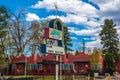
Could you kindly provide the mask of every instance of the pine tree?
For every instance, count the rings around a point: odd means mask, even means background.
[[[4,6],[0,6],[0,39],[1,39],[7,35],[7,20],[9,17],[7,10]]]
[[[114,56],[112,54],[108,53],[104,56],[106,65],[106,71],[111,74],[115,71],[115,66],[114,61],[115,63],[114,58]]]
[[[68,33],[68,28],[65,26],[63,26],[64,37],[64,41],[65,51],[66,55],[68,51],[72,51],[72,49],[70,48],[72,45],[71,41],[70,43],[71,39],[69,31]]]
[[[114,24],[112,20],[106,19],[105,20],[104,25],[100,26],[102,27],[102,29],[99,35],[100,35],[101,39],[101,43],[103,46],[103,54],[105,54],[109,53],[113,55],[115,57],[113,58],[118,58],[118,49],[119,51],[118,46],[119,41],[117,37],[118,36],[117,31],[115,28],[116,25]]]
[[[6,73],[8,73],[8,69],[9,65],[8,67],[9,59],[9,58],[7,54],[6,53],[7,48],[8,46],[7,47],[8,42],[7,42],[8,28],[8,24],[7,20],[8,20],[10,16],[9,15],[6,7],[4,6],[0,6],[0,67],[2,71],[2,67],[6,67],[7,68],[6,72],[7,71]],[[2,72],[1,70],[0,72]]]
[[[5,44],[6,41],[6,37],[8,32],[7,28],[8,29],[7,25],[8,26],[7,20],[9,17],[7,9],[3,6],[0,6],[0,54],[1,54],[0,58],[2,61],[2,58],[5,54],[6,42]],[[3,59],[3,61],[4,61],[4,60]]]

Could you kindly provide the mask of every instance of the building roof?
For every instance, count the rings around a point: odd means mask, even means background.
[[[19,56],[13,56],[12,59],[12,63],[25,63],[27,59],[27,62],[32,63],[30,64],[43,63],[45,61],[56,63],[57,63],[56,60],[56,59],[55,55],[51,54],[43,55],[34,54],[29,57],[24,56],[26,55],[22,55],[18,57]],[[70,53],[69,52],[66,59],[66,54],[62,55],[61,56],[61,62],[65,64],[77,62],[90,62],[91,55],[90,54],[86,54],[82,52],[78,53],[78,55],[74,55]],[[59,62],[60,60],[60,55],[59,57]]]
[[[92,55],[81,52],[79,52],[78,55],[73,55],[69,53],[68,56],[68,63],[79,62],[89,62],[91,56]]]

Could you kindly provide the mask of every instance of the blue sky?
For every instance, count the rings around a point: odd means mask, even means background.
[[[81,48],[82,46],[82,41],[84,38],[85,42],[86,48],[95,48],[93,47],[101,48],[99,33],[101,29],[100,25],[104,24],[104,18],[113,19],[114,23],[117,24],[116,28],[118,32],[118,38],[120,38],[120,9],[119,0],[1,0],[0,3],[0,5],[5,5],[11,12],[16,13],[21,9],[24,9],[26,12],[26,21],[31,22],[31,21],[36,20],[40,21],[48,19],[52,19],[56,17],[56,11],[54,7],[54,3],[56,3],[58,6],[58,12],[57,17],[60,18],[65,25],[68,26],[69,31],[71,35],[73,47],[72,48],[73,50],[77,50]]]

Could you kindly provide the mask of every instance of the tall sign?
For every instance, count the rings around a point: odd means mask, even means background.
[[[64,48],[63,33],[63,24],[60,19],[56,18],[57,19],[52,19],[49,23],[49,27],[44,29],[44,36],[46,43],[47,44],[42,44],[42,52],[45,53],[57,54],[62,55],[66,52],[64,52]]]

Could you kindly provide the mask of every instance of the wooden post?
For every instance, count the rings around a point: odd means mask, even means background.
[[[62,56],[60,54],[60,80],[62,80]]]

